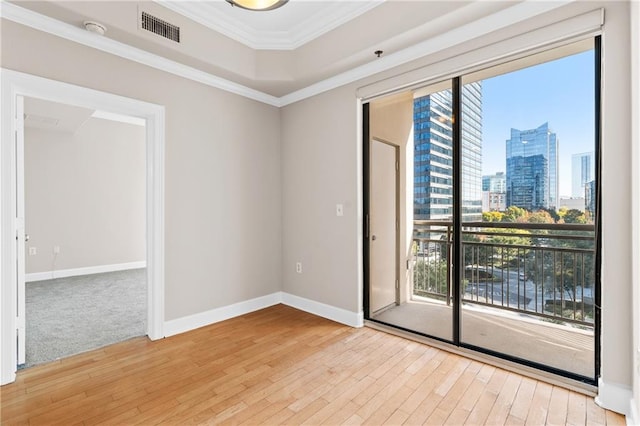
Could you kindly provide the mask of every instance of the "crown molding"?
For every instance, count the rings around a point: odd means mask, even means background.
[[[304,18],[288,31],[257,30],[237,19],[230,13],[220,12],[220,5],[213,2],[185,2],[165,0],[154,0],[157,4],[184,16],[214,31],[218,32],[243,44],[255,50],[294,50],[347,22],[382,4],[385,0],[375,0],[355,2],[348,1],[336,2],[334,7],[325,9]]]
[[[273,106],[282,107],[362,79],[445,49],[473,38],[478,37],[572,3],[577,0],[562,0],[551,2],[541,2],[533,0],[527,0],[513,6],[425,40],[412,46],[306,87],[283,96],[276,97],[196,69],[168,59],[64,23],[10,3],[0,1],[0,17],[91,47],[164,71]],[[482,1],[476,1],[456,11],[438,18],[444,22],[454,20],[460,13],[471,14],[482,10]]]
[[[285,106],[362,79],[407,63],[425,56],[439,52],[469,40],[515,24],[566,5],[577,0],[566,0],[550,2],[541,2],[528,0],[505,9],[425,40],[407,48],[380,58],[374,61],[357,67],[281,97],[279,99],[281,106]],[[451,21],[461,14],[467,14],[471,15],[482,10],[482,1],[476,1],[462,8],[440,17],[432,23]]]
[[[90,47],[163,71],[232,93],[270,105],[279,106],[279,98],[202,71],[180,63],[97,34],[82,29],[21,7],[12,3],[1,1],[0,6],[0,17],[86,46]]]

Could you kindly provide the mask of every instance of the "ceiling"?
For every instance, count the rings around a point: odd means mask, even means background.
[[[126,116],[106,111],[96,110],[30,97],[24,97],[24,124],[25,128],[39,129],[49,131],[75,134],[82,126],[90,118],[107,120],[120,123],[142,126],[146,124],[146,120],[134,117]]]
[[[156,0],[157,3],[190,19],[240,42],[253,49],[271,50],[293,50],[340,26],[382,4],[386,0],[356,1],[345,1],[293,0],[279,9],[263,12],[250,11],[232,6],[225,1],[178,1]]]
[[[11,1],[3,10],[3,16],[48,32],[125,57],[199,81],[275,105],[287,104],[281,100],[313,87],[329,87],[328,80],[335,86],[385,70],[518,22],[528,17],[547,12],[572,1],[539,2],[532,0],[515,0],[495,1],[471,0],[291,0],[281,8],[272,11],[254,12],[231,6],[223,0],[159,0],[153,1],[52,0],[48,1]],[[180,42],[171,41],[141,28],[140,17],[143,11],[180,28]],[[83,24],[87,20],[96,21],[107,27],[105,36],[88,33]],[[384,51],[380,58],[373,52]]]

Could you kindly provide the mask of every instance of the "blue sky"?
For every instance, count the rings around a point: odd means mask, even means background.
[[[523,130],[536,128],[547,121],[559,140],[559,192],[561,196],[571,195],[571,154],[593,151],[595,146],[594,135],[594,51],[592,50],[543,64],[484,80],[482,89],[483,123],[483,175],[505,170],[505,142],[510,136],[510,128]]]

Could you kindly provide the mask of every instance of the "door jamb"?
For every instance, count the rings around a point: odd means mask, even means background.
[[[400,276],[400,228],[399,224],[400,218],[400,169],[399,165],[400,157],[400,147],[393,143],[378,137],[370,137],[365,142],[367,145],[367,157],[363,158],[366,165],[365,169],[368,174],[371,172],[370,165],[370,145],[374,140],[394,148],[395,162],[395,234],[395,266],[394,270],[395,274],[395,304],[398,305],[400,301],[400,288],[399,284]],[[367,185],[364,189],[367,195],[366,217],[367,223],[367,232],[364,238],[367,245],[369,238],[368,232],[370,209],[370,176],[367,174],[366,179]],[[365,311],[365,318],[370,318],[370,314],[369,309],[370,305],[369,272],[367,268],[366,275],[367,278],[365,282],[366,290],[366,301],[367,311]],[[365,264],[368,269],[370,265],[370,247],[367,251]]]

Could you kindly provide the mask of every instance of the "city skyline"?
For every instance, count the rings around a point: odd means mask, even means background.
[[[510,138],[510,128],[531,129],[547,121],[560,140],[558,148],[558,178],[559,184],[558,197],[572,196],[572,155],[595,150],[594,131],[594,73],[583,70],[593,70],[594,58],[594,51],[590,50],[556,60],[483,80],[483,119],[482,126],[484,154],[482,168],[482,175],[490,175],[499,172],[506,172],[506,149],[504,141]]]

